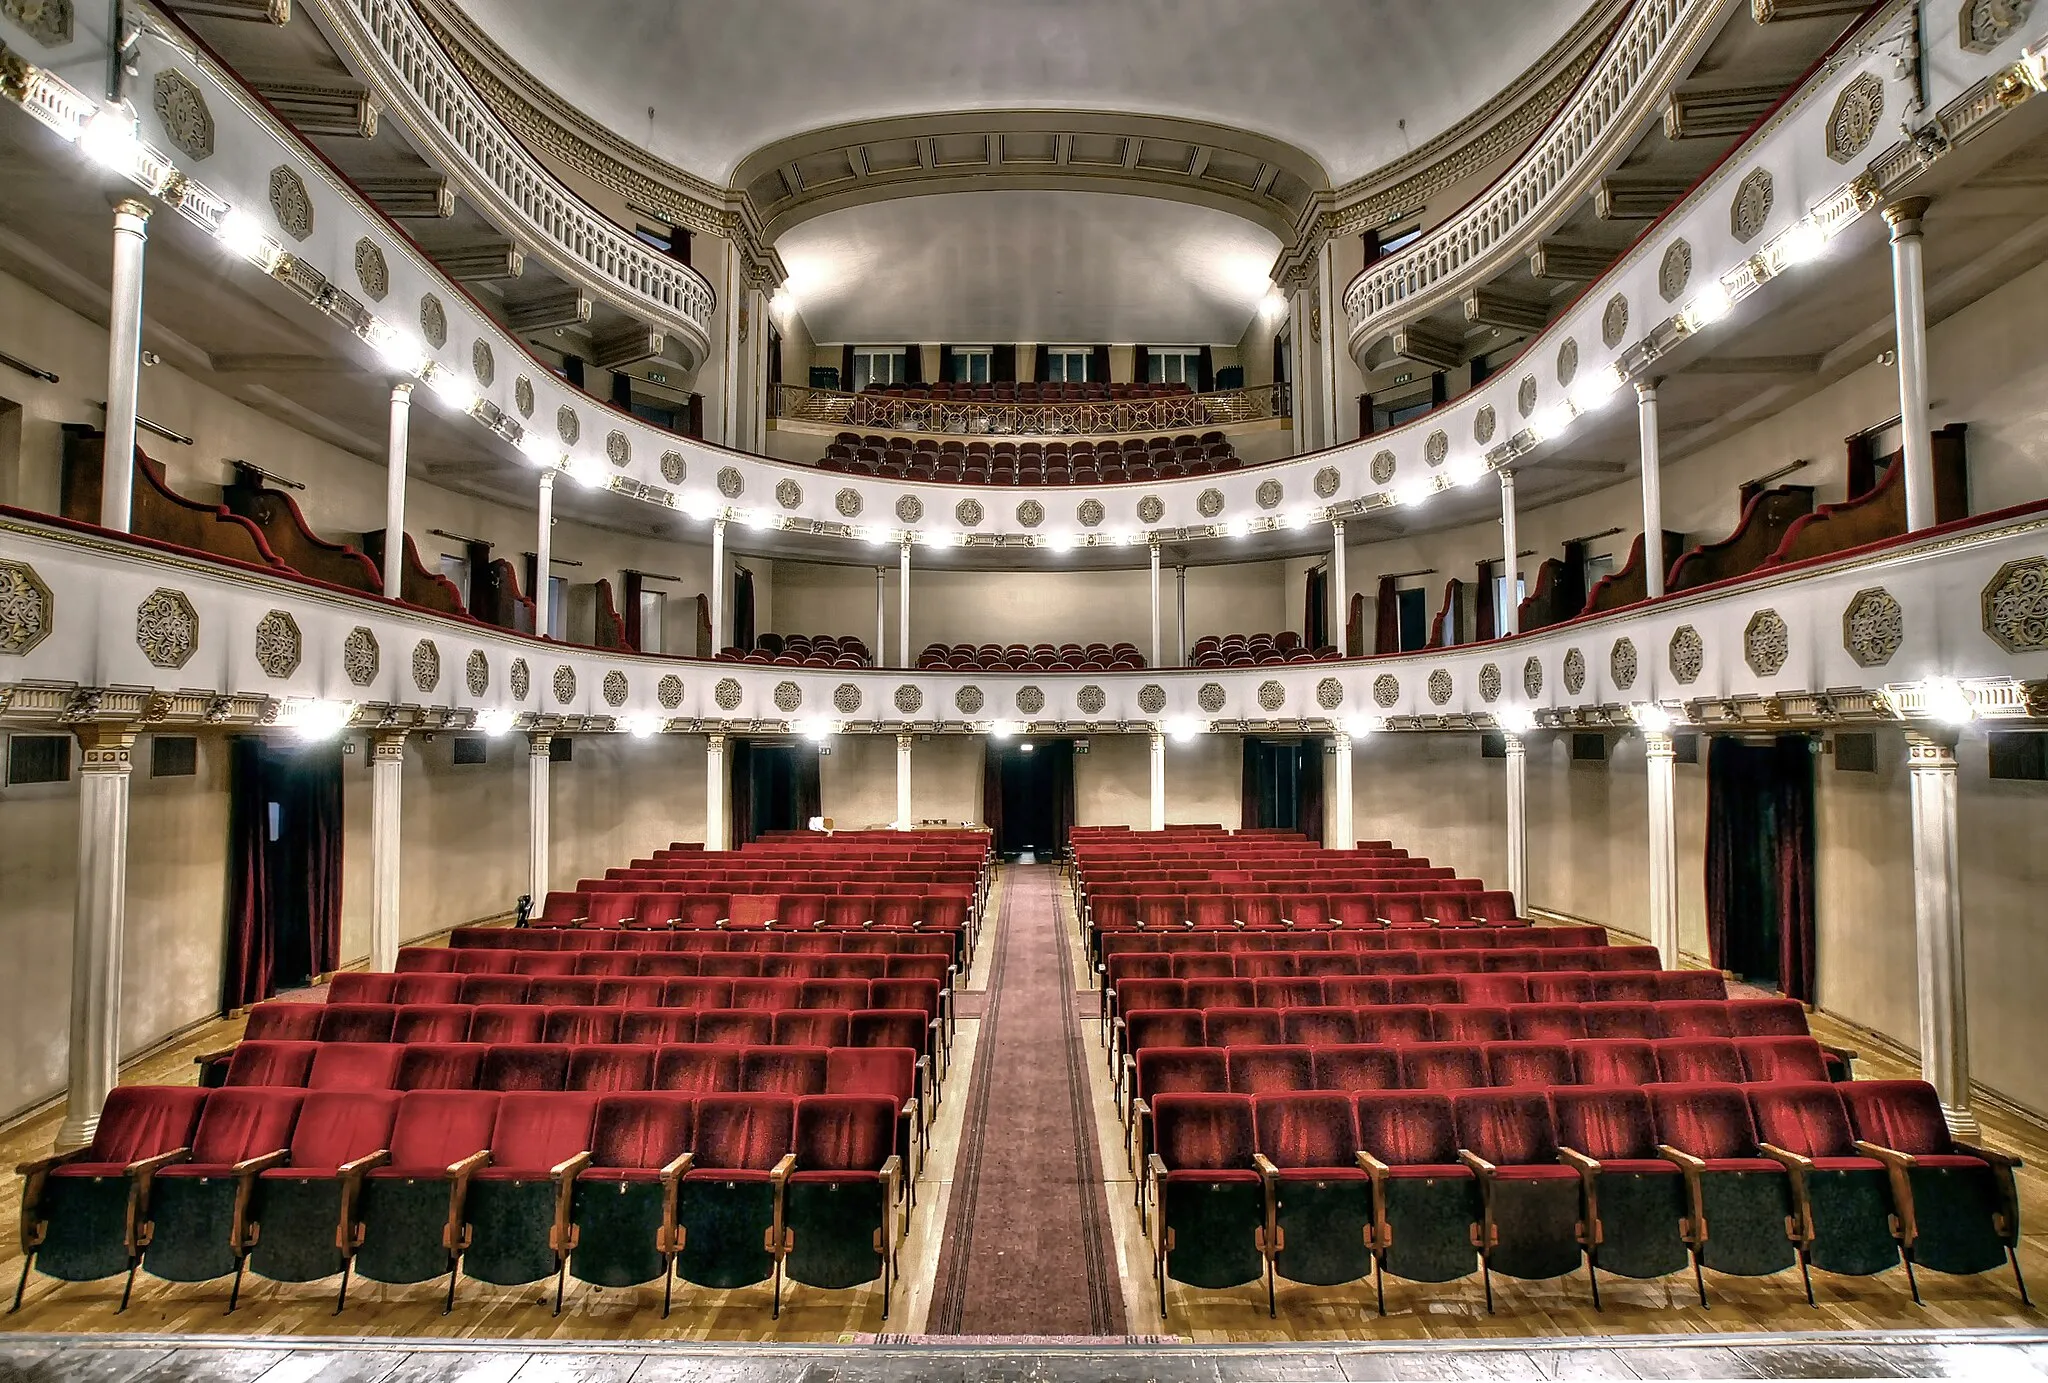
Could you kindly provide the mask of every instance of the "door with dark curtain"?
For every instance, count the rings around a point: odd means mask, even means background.
[[[821,811],[819,748],[811,743],[741,742],[731,748],[732,814],[736,849],[772,831],[804,829]]]
[[[1312,650],[1323,648],[1331,643],[1328,613],[1327,588],[1327,572],[1321,568],[1309,570],[1305,579],[1303,639],[1304,646]]]
[[[1751,743],[1731,737],[1714,737],[1709,748],[1705,882],[1710,955],[1714,965],[1808,1003],[1815,999],[1816,943],[1815,912],[1815,787],[1812,743],[1807,735],[1782,735],[1767,743]]]
[[[1244,738],[1241,813],[1241,825],[1245,828],[1300,831],[1315,840],[1321,840],[1323,825],[1323,747],[1320,739],[1272,740],[1249,736]]]
[[[753,574],[745,567],[735,567],[731,624],[733,646],[744,652],[753,650],[755,637],[755,598]]]
[[[229,854],[231,875],[222,1007],[230,1011],[304,984],[339,967],[343,834],[341,746],[334,742],[307,744],[244,736],[230,740]]]
[[[991,742],[985,759],[984,808],[998,853],[1008,858],[1029,852],[1042,860],[1065,852],[1074,818],[1073,742],[1067,740],[1026,739],[1009,742]]]

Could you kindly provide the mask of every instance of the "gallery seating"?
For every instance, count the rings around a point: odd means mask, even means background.
[[[939,483],[1008,486],[1124,484],[1239,471],[1244,463],[1221,432],[1085,441],[966,441],[840,432],[818,464],[820,469],[847,474]]]

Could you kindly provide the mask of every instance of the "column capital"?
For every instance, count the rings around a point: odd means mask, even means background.
[[[73,732],[82,749],[81,772],[128,774],[132,767],[132,750],[137,732],[134,724],[125,722],[100,722],[75,726]]]
[[[371,736],[371,756],[373,764],[380,762],[402,762],[404,746],[408,731],[404,729],[375,731]]]
[[[1332,518],[1330,522],[1334,536],[1340,539],[1344,536],[1346,529],[1345,520],[1341,518]]]
[[[1654,403],[1657,398],[1657,391],[1663,380],[1663,376],[1653,376],[1634,381],[1634,386],[1640,404]]]
[[[1500,488],[1505,492],[1512,492],[1514,488],[1514,472],[1503,465],[1497,472]]]
[[[908,752],[912,747],[915,740],[915,732],[904,731],[897,733],[896,738],[898,752]]]
[[[1346,755],[1351,751],[1353,742],[1350,734],[1341,730],[1336,730],[1332,736],[1332,742],[1335,752],[1340,756]]]
[[[1882,211],[1883,218],[1891,228],[1893,240],[1922,235],[1922,221],[1931,205],[1931,198],[1923,196],[1902,198],[1888,205]]]
[[[1946,768],[1952,770],[1955,766],[1954,750],[1961,733],[1954,728],[1938,729],[1909,729],[1906,734],[1909,768]]]
[[[547,759],[551,756],[552,733],[543,731],[528,732],[529,752],[532,757],[539,759]]]
[[[1506,751],[1510,757],[1522,757],[1525,752],[1525,746],[1521,732],[1509,730],[1501,730]]]
[[[1675,745],[1673,736],[1670,731],[1645,730],[1642,732],[1645,744],[1646,755],[1651,758],[1663,758],[1667,759],[1675,757]]]
[[[1150,746],[1154,752],[1163,750],[1166,738],[1164,731],[1158,728],[1154,728],[1149,733]]]
[[[410,398],[415,388],[415,382],[407,380],[395,381],[392,387],[391,401],[395,405],[409,405]]]
[[[124,197],[114,203],[113,208],[116,217],[130,217],[145,223],[152,219],[153,207],[145,201],[131,197]]]
[[[715,753],[722,753],[726,745],[727,737],[724,733],[712,733],[707,735],[707,750]]]

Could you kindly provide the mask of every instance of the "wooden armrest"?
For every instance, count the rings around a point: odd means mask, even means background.
[[[235,1048],[229,1047],[196,1055],[193,1059],[194,1065],[203,1066],[231,1059]]]
[[[2019,1156],[2001,1150],[1959,1140],[1952,1140],[1954,1147],[1964,1154],[1977,1157],[1996,1167],[2016,1169],[2025,1165]]]
[[[592,1154],[587,1150],[575,1154],[553,1167],[550,1172],[551,1179],[560,1180],[572,1180],[592,1163]]]
[[[390,1158],[390,1153],[388,1149],[373,1152],[339,1167],[336,1174],[338,1180],[352,1180],[359,1179],[369,1171],[387,1164]]]
[[[1559,1157],[1561,1161],[1577,1170],[1584,1176],[1597,1175],[1601,1169],[1599,1161],[1574,1149],[1567,1147],[1559,1147]]]
[[[165,1166],[189,1160],[191,1153],[190,1147],[180,1147],[155,1156],[128,1164],[125,1170],[128,1175],[139,1178],[146,1179]]]
[[[1389,1166],[1369,1152],[1361,1150],[1356,1153],[1357,1166],[1377,1182],[1390,1176],[1391,1170]]]
[[[1707,1168],[1704,1160],[1670,1146],[1661,1144],[1656,1148],[1659,1156],[1673,1163],[1689,1174],[1696,1175],[1703,1174]]]
[[[770,1173],[771,1182],[779,1186],[787,1181],[788,1177],[794,1172],[796,1165],[796,1155],[792,1152],[782,1156]]]
[[[1276,1181],[1279,1175],[1279,1169],[1264,1153],[1255,1153],[1253,1159],[1255,1168],[1264,1180],[1269,1182]]]
[[[1916,1157],[1859,1138],[1854,1143],[1855,1148],[1863,1155],[1883,1163],[1887,1168],[1899,1171],[1910,1171],[1916,1163]]]
[[[883,1163],[877,1174],[879,1178],[893,1190],[900,1181],[902,1174],[902,1163],[900,1155],[892,1153]]]
[[[79,1160],[89,1151],[89,1147],[81,1147],[69,1151],[53,1153],[44,1157],[17,1164],[16,1173],[25,1177],[43,1175],[60,1166]]]
[[[289,1149],[278,1149],[242,1161],[233,1165],[230,1174],[238,1178],[252,1177],[264,1171],[283,1164],[289,1156]]]
[[[1131,1116],[1134,1120],[1145,1117],[1149,1117],[1151,1113],[1149,1102],[1141,1097],[1133,1098],[1131,1109]]]
[[[1160,1154],[1156,1151],[1147,1154],[1146,1163],[1148,1179],[1154,1182],[1162,1181],[1168,1174],[1169,1170]]]
[[[1497,1175],[1497,1167],[1469,1150],[1460,1148],[1456,1151],[1460,1161],[1482,1180],[1489,1180]]]
[[[693,1152],[683,1152],[662,1168],[659,1174],[661,1182],[672,1187],[689,1171],[693,1163]]]
[[[1811,1159],[1789,1151],[1771,1143],[1765,1142],[1759,1144],[1760,1151],[1767,1157],[1778,1162],[1789,1170],[1803,1174],[1813,1170],[1813,1163]]]
[[[447,1168],[447,1174],[452,1180],[465,1181],[476,1172],[489,1165],[490,1157],[489,1149],[481,1149],[452,1164]]]
[[[1836,1057],[1853,1068],[1853,1064],[1858,1057],[1858,1053],[1855,1049],[1828,1043],[1817,1043],[1823,1052]]]

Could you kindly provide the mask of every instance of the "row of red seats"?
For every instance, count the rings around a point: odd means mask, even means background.
[[[351,972],[336,976],[328,995],[380,1001],[379,987],[403,991],[407,981],[418,977],[475,974],[626,976],[663,977],[838,979],[924,978],[948,987],[955,968],[944,953],[838,953],[826,951],[611,950],[403,948],[394,974],[380,976]]]
[[[1161,1094],[1153,1110],[1157,1150],[1147,1158],[1148,1218],[1162,1317],[1170,1279],[1213,1291],[1267,1280],[1270,1311],[1276,1277],[1328,1287],[1373,1278],[1382,1313],[1387,1275],[1428,1283],[1481,1273],[1491,1310],[1493,1274],[1543,1281],[1587,1268],[1597,1308],[1600,1271],[1643,1280],[1692,1269],[1702,1305],[1707,1302],[1703,1269],[1755,1277],[1798,1265],[1812,1304],[1811,1269],[1864,1276],[1904,1264],[1917,1302],[1916,1266],[1967,1275],[2010,1263],[2026,1302],[2015,1253],[2020,1230],[2013,1157],[1953,1139],[1932,1088],[1917,1080],[1851,1083],[1671,1084],[1441,1093]]]
[[[486,925],[453,928],[447,948],[402,948],[398,969],[457,969],[457,961],[433,959],[450,951],[459,953],[495,950],[599,952],[695,953],[920,954],[954,956],[962,939],[959,932],[926,930],[837,932],[717,931],[676,931],[516,928]]]
[[[506,1287],[555,1278],[557,1312],[565,1276],[605,1288],[664,1282],[664,1313],[674,1279],[721,1290],[773,1280],[777,1314],[783,1279],[836,1290],[881,1280],[886,1314],[903,1227],[898,1105],[888,1096],[549,1092],[292,1090],[264,1088],[119,1087],[109,1096],[90,1146],[23,1166],[24,1288],[30,1268],[67,1282],[145,1271],[170,1282],[202,1282],[233,1274],[232,1311],[245,1269],[272,1280],[299,1283],[340,1275],[343,1303],[351,1272],[381,1283],[411,1284],[446,1275],[451,1306],[459,1277]]]
[[[752,894],[723,895],[651,890],[648,881],[607,881],[626,886],[549,892],[540,913],[529,921],[532,927],[638,928],[645,930],[718,930],[730,928],[823,928],[845,931],[879,928],[897,930],[960,930],[968,925],[972,895],[928,895],[921,890],[898,895]]]
[[[757,977],[563,974],[525,974],[514,971],[475,973],[344,973],[336,976],[329,990],[329,1004],[463,1003],[532,1004],[544,1006],[677,1007],[760,1009],[826,1009],[913,1008],[939,1014],[950,990],[940,979],[919,976],[806,978],[790,975]]]
[[[1266,934],[1253,933],[1225,938],[1242,943],[1237,949],[1114,949],[1099,966],[1103,986],[1114,991],[1126,980],[1263,979],[1365,975],[1536,972],[1567,968],[1590,971],[1657,967],[1653,948],[1592,946],[1347,946],[1331,949],[1266,949],[1254,947]],[[1380,941],[1405,940],[1400,933],[1365,939]],[[1499,939],[1494,933],[1478,933],[1490,940]],[[1340,934],[1348,943],[1358,934]]]
[[[1453,928],[1227,931],[1146,930],[1104,934],[1097,947],[1105,958],[1120,955],[1163,955],[1175,958],[1205,954],[1259,955],[1386,952],[1390,951],[1482,951],[1496,949],[1602,947],[1607,940],[1604,928],[1591,925],[1536,926],[1526,925]]]

